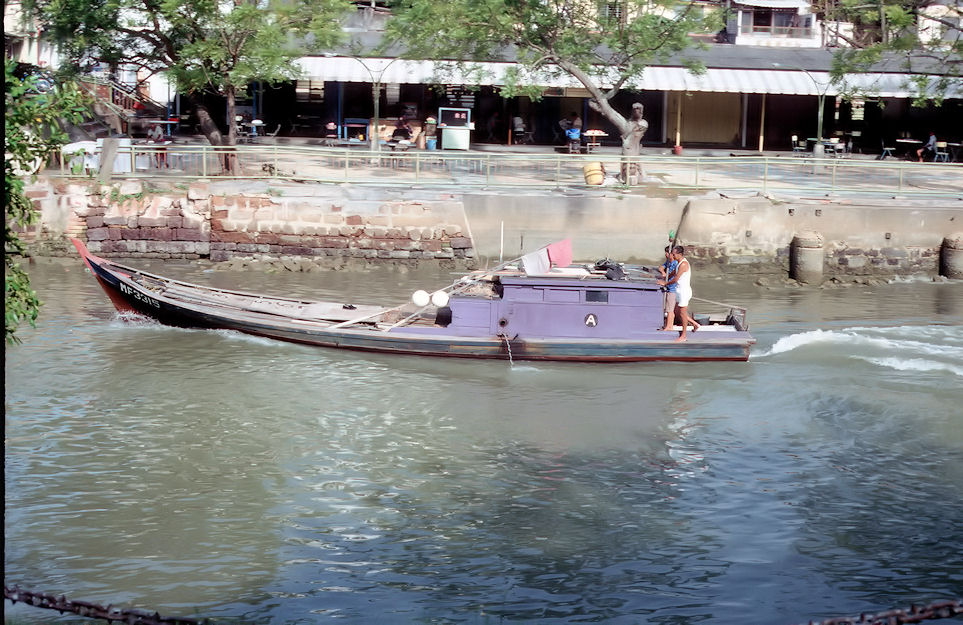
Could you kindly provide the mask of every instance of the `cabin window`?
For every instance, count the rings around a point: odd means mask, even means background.
[[[608,304],[615,305],[638,306],[648,301],[648,296],[638,291],[630,290],[618,290],[610,293]],[[662,298],[658,296],[658,300],[661,306]]]
[[[580,300],[580,296],[579,291],[575,290],[561,289],[545,289],[545,301],[551,302],[570,303],[578,303]]]
[[[608,291],[586,290],[585,294],[585,298],[586,302],[593,302],[608,303]]]
[[[509,288],[505,290],[504,299],[510,301],[534,302],[543,301],[543,293],[541,289],[529,288]]]

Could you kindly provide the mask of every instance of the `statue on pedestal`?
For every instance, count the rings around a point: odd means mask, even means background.
[[[628,132],[622,132],[623,147],[622,154],[629,157],[638,156],[642,139],[648,128],[648,123],[643,117],[643,105],[637,102],[632,105],[631,115],[626,122]],[[622,179],[624,183],[631,185],[637,184],[642,176],[642,170],[637,162],[623,164],[622,171]]]

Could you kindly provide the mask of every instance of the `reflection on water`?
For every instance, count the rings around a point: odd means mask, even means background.
[[[790,623],[952,597],[963,585],[963,424],[960,420],[963,370],[963,285],[916,282],[834,290],[758,290],[750,284],[719,280],[696,283],[698,296],[747,304],[758,344],[749,363],[621,365],[517,364],[343,353],[221,332],[187,330],[120,321],[91,277],[73,265],[34,266],[32,274],[45,307],[39,328],[23,332],[24,344],[7,351],[5,582],[82,599],[156,609],[166,615],[205,615],[231,622],[311,623],[338,617],[349,622],[517,622]],[[152,270],[227,287],[346,301],[391,303],[418,288],[434,288],[452,276],[427,273],[221,274],[185,264]],[[35,622],[70,622],[70,618],[17,606],[13,611]]]

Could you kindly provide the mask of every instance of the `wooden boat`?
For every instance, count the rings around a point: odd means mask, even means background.
[[[676,342],[679,333],[658,330],[663,323],[663,292],[652,276],[613,280],[593,267],[569,267],[531,275],[508,263],[494,270],[472,273],[430,296],[424,291],[415,292],[412,302],[391,308],[279,298],[207,287],[162,277],[92,255],[81,240],[72,242],[118,311],[136,313],[170,326],[233,330],[263,337],[324,347],[402,354],[497,359],[608,362],[655,361],[746,361],[754,340],[747,330],[745,309],[736,308],[706,320],[699,332],[690,332],[686,342]]]

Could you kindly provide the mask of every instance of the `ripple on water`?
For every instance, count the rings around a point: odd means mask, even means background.
[[[316,622],[322,619],[463,622],[798,622],[931,600],[963,587],[963,535],[956,519],[963,517],[963,435],[959,426],[960,329],[943,323],[961,309],[953,292],[935,285],[892,285],[880,291],[761,293],[732,292],[751,305],[760,345],[748,364],[674,363],[633,366],[492,363],[355,354],[266,341],[236,333],[183,330],[117,319],[90,276],[57,270],[36,283],[48,305],[39,326],[6,355],[6,579],[83,599],[144,606],[169,614],[276,623]],[[309,294],[341,291],[354,277],[299,276],[242,276],[216,276],[224,287],[250,281]],[[420,279],[371,273],[350,297],[375,289],[387,301]],[[921,372],[917,362],[947,364]]]

